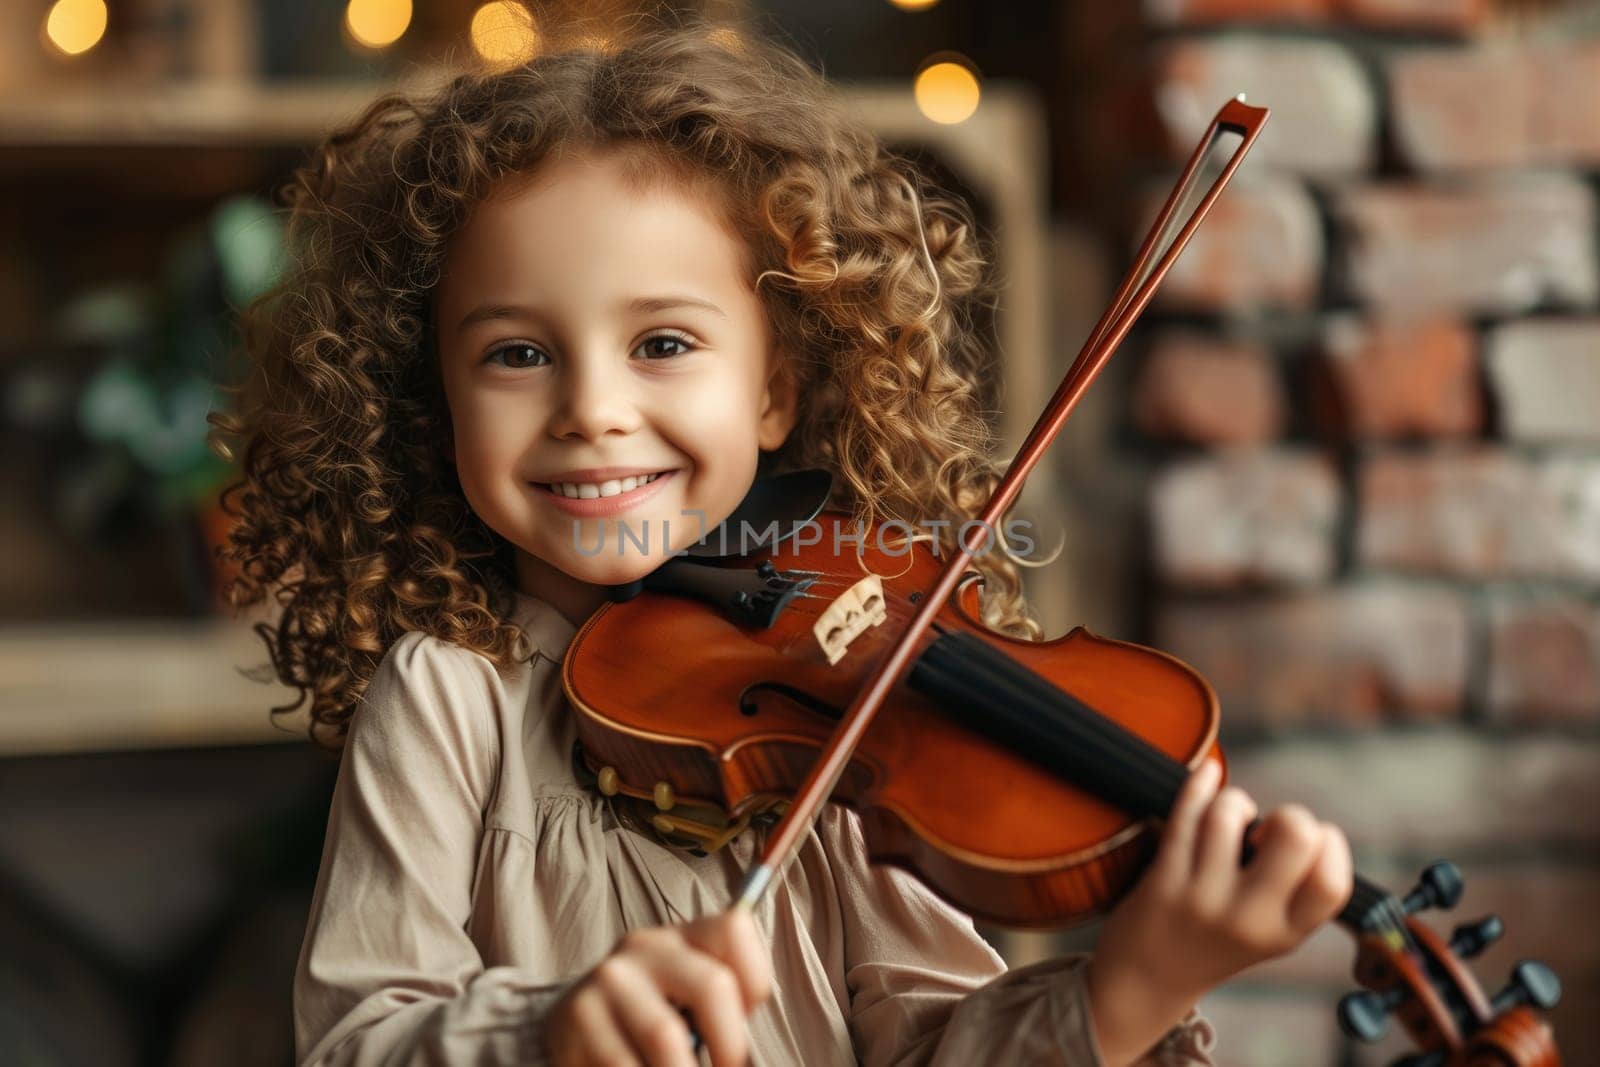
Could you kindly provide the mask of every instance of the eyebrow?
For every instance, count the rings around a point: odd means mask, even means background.
[[[697,307],[711,312],[725,319],[727,315],[720,307],[708,301],[684,295],[664,295],[660,296],[636,297],[624,306],[624,311],[635,314],[656,312],[682,307]],[[473,309],[463,316],[457,326],[458,333],[477,323],[491,320],[517,318],[534,318],[538,315],[532,308],[521,305],[499,304],[485,304]]]

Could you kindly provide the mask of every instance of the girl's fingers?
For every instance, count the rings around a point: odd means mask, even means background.
[[[1201,902],[1203,910],[1214,911],[1224,906],[1238,883],[1244,830],[1256,813],[1257,805],[1243,790],[1231,786],[1220,790],[1212,800],[1200,822],[1195,841],[1192,874],[1194,899]]]
[[[715,1067],[744,1067],[748,1057],[748,1033],[740,987],[731,970],[713,956],[684,944],[673,956],[655,958],[653,978],[669,999],[688,1008],[696,1031],[705,1045]]]
[[[632,931],[620,941],[616,951],[591,971],[582,994],[607,1010],[604,1014],[585,998],[583,1018],[574,1017],[574,1028],[584,1033],[583,1049],[597,1062],[633,1064],[641,1061],[654,1067],[693,1067],[697,1063],[690,1027],[704,1044],[714,1067],[745,1067],[749,1040],[745,1016],[771,992],[771,971],[767,951],[748,912],[740,910],[669,928],[659,927]],[[688,1020],[679,1007],[688,1008]]]
[[[625,1035],[622,1023],[602,992],[594,988],[579,992],[572,1000],[569,1011],[570,1029],[573,1033],[583,1035],[583,1046],[575,1061],[563,1056],[555,1057],[560,1062],[574,1062],[614,1064],[618,1067],[640,1067],[641,1061],[634,1051],[632,1043]]]
[[[1166,821],[1157,855],[1153,862],[1151,874],[1168,886],[1177,886],[1189,881],[1193,865],[1195,836],[1203,814],[1216,793],[1221,777],[1221,768],[1215,761],[1208,759],[1191,773],[1180,790]]]
[[[1321,823],[1322,841],[1320,851],[1291,899],[1288,909],[1288,923],[1295,932],[1305,932],[1326,919],[1349,900],[1353,887],[1353,864],[1348,842],[1342,831],[1330,824]]]
[[[1255,839],[1256,853],[1240,875],[1238,905],[1241,910],[1267,914],[1287,920],[1290,898],[1316,860],[1323,841],[1323,827],[1308,810],[1298,805],[1286,805],[1263,818]]]
[[[696,1067],[688,1024],[666,999],[653,968],[654,955],[635,953],[628,958],[610,957],[597,966],[593,974],[596,985],[604,992],[606,1001],[632,1048],[631,1055],[652,1067]],[[596,1055],[597,1062],[609,1062]]]
[[[738,982],[745,1012],[752,1010],[771,994],[771,971],[770,954],[749,912],[739,908],[687,924],[681,929],[690,944],[719,960],[729,968]]]

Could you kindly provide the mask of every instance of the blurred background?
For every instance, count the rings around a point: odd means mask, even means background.
[[[261,677],[262,643],[219,606],[213,553],[228,524],[215,499],[231,472],[205,449],[205,417],[238,367],[232,313],[273,281],[282,252],[275,191],[321,134],[391,84],[429,85],[463,64],[506,62],[558,44],[606,48],[633,12],[671,7],[781,34],[834,79],[865,122],[971,200],[994,237],[1005,290],[993,325],[1001,354],[1004,440],[1015,448],[1088,332],[1184,158],[1219,105],[1240,91],[1273,115],[1241,172],[1030,485],[1026,503],[1062,558],[1029,576],[1031,596],[1052,635],[1076,626],[1164,648],[1196,666],[1220,692],[1234,776],[1266,804],[1300,799],[1347,830],[1364,873],[1405,892],[1428,861],[1448,855],[1466,874],[1466,897],[1439,929],[1498,913],[1508,933],[1472,963],[1491,995],[1528,956],[1554,966],[1567,988],[1552,1018],[1569,1065],[1600,1061],[1600,294],[1600,12],[1593,4],[1478,0],[760,0],[670,4],[368,0],[8,0],[0,11],[0,1040],[7,1065],[289,1064],[290,991],[336,767],[291,715],[268,717],[290,692]],[[1248,973],[1207,1000],[1226,1065],[1383,1064],[1405,1049],[1393,1035],[1372,1047],[1341,1036],[1333,1005],[1351,987],[1349,939],[1330,928],[1295,955]],[[1093,929],[1046,937],[987,930],[1015,964],[1093,941]]]

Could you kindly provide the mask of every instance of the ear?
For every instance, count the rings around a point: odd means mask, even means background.
[[[797,421],[798,403],[798,385],[789,369],[789,360],[781,350],[775,350],[771,362],[771,369],[761,403],[758,443],[760,449],[770,452],[778,449],[784,444]]]

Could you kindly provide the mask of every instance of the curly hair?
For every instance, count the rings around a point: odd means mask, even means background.
[[[232,413],[213,415],[213,448],[232,459],[224,434],[243,442],[241,476],[222,496],[235,525],[221,556],[239,565],[223,596],[236,611],[274,595],[282,611],[275,624],[257,623],[277,677],[300,693],[275,716],[309,705],[311,739],[336,749],[379,661],[403,632],[419,630],[479,652],[502,670],[529,654],[526,636],[511,618],[515,588],[512,546],[474,515],[438,442],[450,426],[428,316],[449,238],[500,180],[530,172],[555,150],[610,146],[646,152],[669,173],[714,191],[748,248],[750,276],[799,390],[799,422],[768,470],[824,467],[835,476],[835,506],[863,522],[948,520],[937,535],[942,553],[988,499],[999,477],[986,405],[994,354],[979,323],[995,301],[990,252],[965,202],[934,189],[917,169],[839,111],[822,76],[782,45],[705,26],[652,28],[614,49],[552,51],[513,68],[462,73],[430,94],[388,93],[327,139],[286,186],[291,264],[278,285],[243,311],[241,329],[249,364]],[[985,621],[1015,636],[1038,638],[1015,566],[1000,552],[980,556]]]

